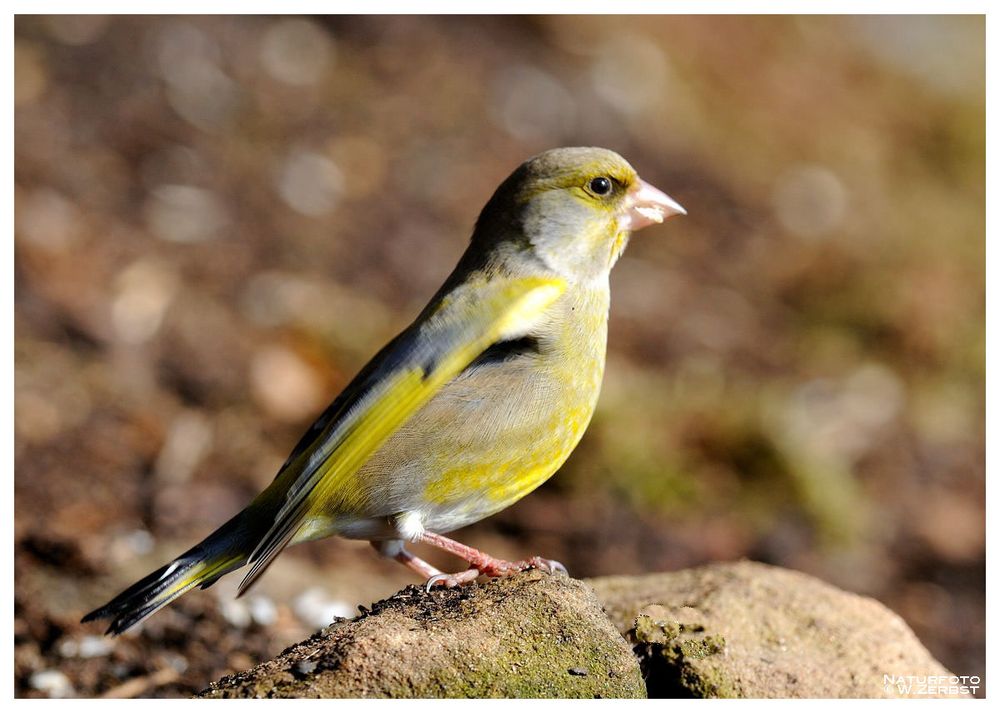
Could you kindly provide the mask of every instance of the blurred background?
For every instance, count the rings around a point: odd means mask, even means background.
[[[577,577],[662,571],[746,557],[801,570],[884,602],[904,618],[936,657],[957,674],[985,675],[984,363],[984,20],[980,17],[18,17],[15,22],[15,361],[16,365],[15,684],[19,696],[185,696],[414,581],[406,569],[378,558],[365,543],[330,540],[288,550],[250,596],[234,601],[235,580],[192,594],[116,641],[79,616],[208,534],[269,482],[302,431],[373,353],[416,315],[463,251],[478,210],[509,171],[534,152],[561,145],[599,145],[618,150],[650,181],[684,204],[690,215],[638,235],[614,272],[608,369],[598,412],[581,445],[558,475],[516,506],[458,536],[501,557],[539,553],[563,561]],[[439,567],[460,565],[430,553]]]

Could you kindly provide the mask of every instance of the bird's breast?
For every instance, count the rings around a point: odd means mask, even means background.
[[[606,290],[569,291],[554,305],[550,315],[533,332],[492,346],[430,401],[382,447],[364,467],[360,481],[370,488],[368,510],[388,514],[416,510],[423,512],[426,528],[446,531],[473,522],[503,509],[541,484],[559,468],[579,442],[593,414],[602,382],[606,348],[608,299]]]

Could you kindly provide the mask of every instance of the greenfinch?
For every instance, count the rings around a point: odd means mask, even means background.
[[[544,152],[523,163],[499,186],[478,217],[468,248],[449,277],[412,324],[380,350],[304,434],[271,483],[247,507],[197,545],[84,617],[83,621],[110,619],[109,634],[121,633],[197,585],[206,588],[231,571],[250,565],[238,592],[246,592],[286,546],[333,535],[370,541],[380,553],[406,564],[432,585],[456,586],[483,576],[499,576],[533,566],[548,571],[564,569],[556,562],[536,557],[519,562],[502,561],[443,536],[512,505],[555,473],[578,444],[594,412],[604,372],[609,301],[609,274],[634,231],[686,211],[675,201],[643,180],[620,155],[602,148],[561,148]],[[470,564],[466,571],[446,575],[408,551],[406,544],[425,543],[457,555]]]

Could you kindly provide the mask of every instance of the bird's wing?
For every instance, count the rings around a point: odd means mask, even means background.
[[[494,278],[465,283],[443,296],[412,325],[378,354],[317,422],[295,449],[270,487],[254,503],[266,500],[273,508],[280,501],[274,521],[249,558],[251,568],[239,586],[241,594],[257,580],[320,504],[335,499],[351,510],[363,510],[366,497],[363,483],[357,482],[357,471],[399,427],[483,352],[497,341],[523,336],[536,324],[544,311],[567,289],[564,281],[553,277]]]

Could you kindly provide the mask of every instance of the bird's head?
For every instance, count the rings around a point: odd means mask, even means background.
[[[549,269],[572,281],[604,280],[626,246],[630,233],[686,211],[673,199],[641,179],[631,165],[615,152],[604,148],[555,148],[533,157],[516,169],[498,189],[480,215],[473,238],[473,245],[479,244],[485,249],[496,247],[512,248],[515,254],[527,250]]]

